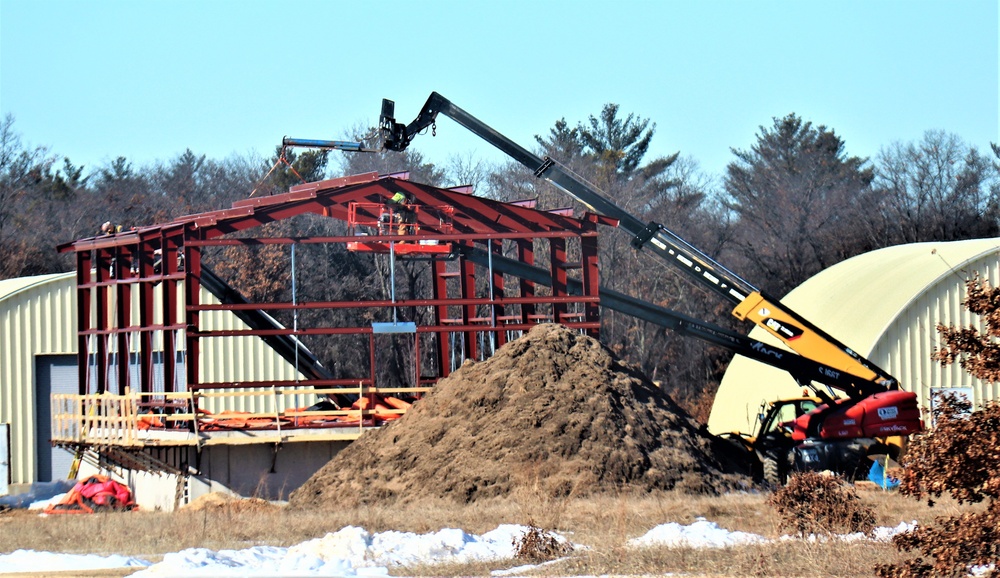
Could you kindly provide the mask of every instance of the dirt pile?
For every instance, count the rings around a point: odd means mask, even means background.
[[[485,362],[467,364],[437,384],[433,392],[415,404],[403,418],[352,443],[290,496],[290,506],[317,508],[392,501],[409,502],[432,496],[465,502],[526,492],[551,496],[582,496],[609,491],[642,491],[678,489],[712,493],[731,486],[737,478],[723,474],[721,465],[713,456],[713,441],[687,414],[637,370],[621,362],[598,341],[553,324],[539,325],[521,338],[506,345]]]
[[[200,496],[188,504],[184,505],[179,509],[193,512],[208,510],[212,511],[243,512],[253,512],[277,510],[279,507],[265,500],[258,498],[244,498],[219,492],[212,492]]]

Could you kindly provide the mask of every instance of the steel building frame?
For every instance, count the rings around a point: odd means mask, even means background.
[[[580,220],[563,211],[537,211],[531,202],[504,203],[470,195],[468,188],[443,189],[409,181],[407,174],[383,175],[368,173],[294,186],[287,193],[238,201],[231,208],[185,216],[171,222],[80,240],[58,247],[61,252],[75,252],[77,265],[79,380],[81,394],[123,391],[125,385],[138,392],[176,392],[178,380],[177,352],[184,339],[186,390],[311,385],[316,387],[376,385],[376,334],[385,330],[385,324],[343,327],[283,327],[266,315],[266,311],[364,307],[383,320],[394,307],[426,307],[433,311],[431,324],[408,325],[404,332],[431,334],[438,374],[420,375],[419,339],[415,340],[416,386],[429,385],[450,373],[452,348],[460,346],[465,358],[483,359],[483,335],[498,347],[507,341],[509,331],[523,331],[540,322],[557,322],[595,336],[599,334],[598,253],[597,224],[616,225],[613,220],[588,213]],[[293,302],[250,303],[202,264],[202,252],[205,247],[313,244],[359,244],[379,249],[402,247],[419,254],[422,246],[429,247],[425,259],[433,276],[432,298],[299,303]],[[303,382],[199,382],[199,353],[203,339],[240,335],[259,336],[289,358],[306,359]],[[361,206],[384,205],[400,191],[419,209],[412,234],[378,233],[361,237],[357,234],[323,237],[248,237],[244,231],[307,213],[348,221]],[[297,340],[302,335],[368,335],[371,361],[368,376],[333,377]],[[500,257],[505,246],[521,263],[536,267],[536,253],[547,245],[547,254],[537,260],[547,266],[552,284],[522,278],[506,287],[504,273],[465,257],[469,249]],[[232,310],[252,329],[206,331],[200,324],[201,311]],[[202,285],[220,297],[222,304],[201,304],[198,291]],[[453,207],[447,227],[435,207]],[[137,360],[113,353],[137,351]],[[446,255],[440,254],[443,243],[455,248]],[[138,363],[138,379],[129,369]]]

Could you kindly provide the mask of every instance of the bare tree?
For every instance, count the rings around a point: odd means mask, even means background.
[[[942,241],[994,236],[1000,233],[1000,171],[990,159],[962,141],[958,136],[941,131],[927,131],[920,142],[906,144],[897,142],[882,149],[878,156],[874,183],[881,221],[877,230],[884,244],[893,244],[935,240]]]
[[[471,153],[463,155],[456,154],[449,157],[445,172],[447,182],[454,186],[470,186],[479,194],[486,196],[491,196],[488,190],[489,176],[495,170],[490,164]]]

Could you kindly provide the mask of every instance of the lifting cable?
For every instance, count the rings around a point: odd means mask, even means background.
[[[271,174],[280,164],[284,163],[297,178],[303,183],[307,182],[298,172],[287,159],[286,154],[287,147],[282,147],[279,157],[262,179],[260,179],[248,197],[253,197],[262,184],[264,183]]]

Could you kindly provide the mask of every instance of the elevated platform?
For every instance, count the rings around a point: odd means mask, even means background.
[[[200,447],[224,445],[277,444],[304,442],[329,441],[353,441],[369,430],[382,427],[369,422],[366,426],[357,427],[319,428],[246,429],[241,429],[195,432],[175,430],[140,430],[127,434],[120,430],[92,429],[76,440],[52,440],[59,445],[74,447],[108,446],[145,447],[162,447],[183,446]]]
[[[394,252],[399,255],[418,254],[428,254],[447,255],[454,251],[452,243],[448,243],[433,241],[402,240],[397,242],[391,241],[355,241],[346,243],[348,251],[362,252],[385,253]]]
[[[353,441],[369,430],[377,429],[405,414],[411,404],[395,395],[415,396],[424,394],[431,388],[379,388],[362,386],[357,388],[339,388],[317,389],[311,393],[310,407],[284,407],[291,399],[301,399],[304,390],[298,388],[232,392],[196,392],[144,394],[129,392],[125,394],[74,395],[58,394],[53,396],[53,431],[51,437],[53,445],[75,449],[106,448],[204,447],[226,445],[279,444],[302,442]],[[273,410],[262,412],[224,412],[213,414],[201,409],[202,401],[236,396],[258,396],[257,405],[270,405]],[[337,408],[322,396],[342,396],[353,394],[357,400],[348,408]]]

